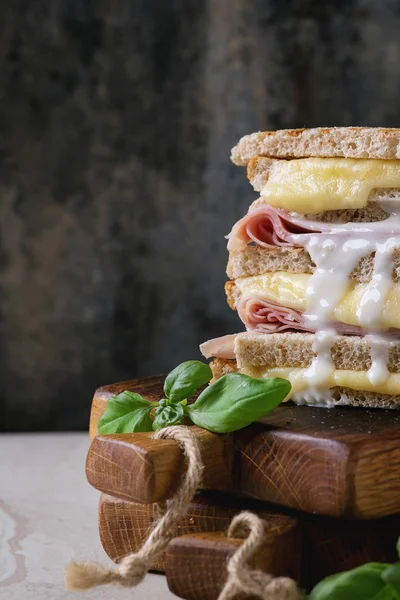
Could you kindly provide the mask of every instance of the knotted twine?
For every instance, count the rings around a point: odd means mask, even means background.
[[[175,534],[174,530],[177,523],[187,512],[188,506],[196,491],[200,487],[204,468],[201,457],[199,443],[189,427],[179,426],[171,426],[154,433],[154,439],[174,439],[184,452],[187,463],[187,470],[177,491],[167,508],[165,502],[159,504],[159,517],[145,542],[138,552],[126,556],[115,569],[107,569],[99,565],[72,562],[67,566],[65,576],[67,591],[83,591],[103,584],[118,584],[124,587],[135,587],[143,580],[156,557],[163,552]],[[252,513],[244,512],[234,517],[227,535],[232,536],[240,534],[246,526],[250,531],[249,536],[228,562],[228,579],[220,595],[218,600],[230,600],[241,591],[251,594],[263,600],[301,600],[302,596],[293,580],[283,577],[275,579],[261,571],[249,569],[247,562],[262,546],[266,535],[264,521]]]
[[[230,559],[227,565],[228,577],[224,587],[219,596],[218,600],[232,600],[240,592],[253,596],[262,600],[301,600],[303,597],[294,580],[286,577],[275,577],[260,570],[251,569],[247,563],[255,556],[257,552],[261,551],[266,538],[266,522],[253,513],[245,511],[235,516],[228,529],[228,537],[242,537],[245,529],[250,530],[247,538]]]

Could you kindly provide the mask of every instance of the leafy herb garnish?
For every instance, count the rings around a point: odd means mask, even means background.
[[[187,404],[187,398],[193,396],[197,390],[212,379],[212,371],[208,365],[199,361],[194,360],[181,363],[167,377],[164,384],[164,393],[166,397],[158,402],[149,402],[136,393],[125,391],[109,400],[105,411],[99,421],[98,434],[142,432],[160,429],[166,426],[180,424],[186,419],[199,426],[214,432],[225,433],[243,428],[272,411],[287,395],[291,388],[290,382],[284,379],[253,378],[239,373],[234,373],[225,375],[204,389],[193,404]],[[150,417],[154,408],[154,420]]]

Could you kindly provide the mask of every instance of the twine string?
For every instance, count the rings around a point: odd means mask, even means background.
[[[177,523],[186,513],[190,502],[201,483],[203,470],[203,465],[200,452],[199,443],[189,427],[177,426],[170,426],[155,433],[154,439],[172,439],[176,441],[184,452],[187,462],[187,470],[177,491],[166,509],[165,503],[159,503],[159,517],[145,542],[138,552],[127,555],[115,569],[107,569],[99,565],[93,564],[71,562],[66,569],[66,590],[71,591],[80,591],[104,584],[118,584],[125,587],[135,587],[142,581],[157,556],[164,551],[174,534],[174,528]]]
[[[228,578],[217,600],[231,600],[241,593],[245,593],[261,600],[302,600],[303,596],[294,580],[287,577],[275,577],[260,570],[250,568],[249,563],[261,550],[266,540],[266,522],[255,514],[248,511],[244,511],[233,518],[228,531],[228,537],[242,537],[247,529],[249,533],[246,539],[230,559],[227,565]]]

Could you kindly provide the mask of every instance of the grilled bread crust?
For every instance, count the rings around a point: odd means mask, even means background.
[[[391,129],[368,127],[334,127],[332,128],[294,129],[251,133],[243,137],[232,150],[231,159],[236,165],[247,165],[254,156],[262,156],[270,158],[341,157],[345,158],[372,159],[400,159],[400,129]]]

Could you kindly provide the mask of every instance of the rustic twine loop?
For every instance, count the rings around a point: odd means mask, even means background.
[[[304,597],[292,579],[285,577],[276,578],[259,570],[251,569],[248,564],[249,560],[255,556],[257,552],[261,550],[266,538],[266,522],[251,512],[242,512],[232,519],[228,532],[228,537],[243,537],[245,529],[250,532],[241,546],[230,559],[227,566],[228,578],[218,600],[231,600],[241,593],[245,593],[263,600],[300,600]]]
[[[66,590],[71,591],[80,591],[104,584],[119,584],[125,587],[135,587],[143,580],[155,558],[163,552],[174,535],[174,528],[180,518],[186,514],[189,503],[200,486],[202,478],[203,466],[198,441],[189,427],[177,426],[171,426],[154,433],[154,439],[174,439],[182,449],[186,457],[187,463],[187,470],[179,488],[166,509],[165,503],[159,503],[159,517],[142,548],[136,553],[127,555],[114,570],[104,568],[98,565],[72,562],[66,567]]]

